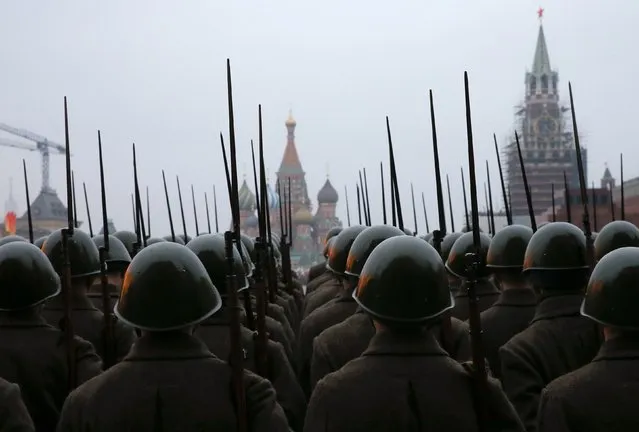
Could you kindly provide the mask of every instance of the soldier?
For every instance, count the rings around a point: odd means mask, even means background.
[[[71,267],[72,286],[69,295],[71,306],[73,328],[77,335],[92,343],[99,355],[103,355],[105,346],[104,335],[104,320],[103,313],[93,305],[88,296],[88,290],[96,277],[100,272],[99,252],[95,244],[87,234],[79,230],[75,230],[68,240],[68,249]],[[42,248],[58,274],[63,276],[64,268],[64,255],[62,245],[62,230],[57,230],[50,234]],[[117,362],[127,354],[135,338],[135,333],[132,329],[116,321],[113,330],[115,357]],[[64,315],[65,306],[62,296],[55,296],[44,306],[43,316],[51,325],[59,327]]]
[[[305,290],[305,295],[308,296],[315,291],[316,291],[319,286],[323,284],[327,281],[333,279],[333,275],[330,271],[325,271],[309,282],[308,281]],[[336,237],[331,237],[326,243],[324,247],[323,255],[328,259],[328,254],[331,247]],[[326,265],[324,262],[324,269]]]
[[[386,225],[380,225],[367,228],[360,232],[352,242],[352,246],[346,247],[340,244],[346,238],[338,236],[334,245],[335,251],[330,257],[327,266],[344,281],[341,293],[335,298],[318,308],[302,321],[299,334],[297,363],[299,381],[308,396],[312,390],[310,374],[314,339],[324,331],[334,325],[342,322],[351,316],[357,308],[357,304],[353,298],[353,292],[357,284],[360,273],[368,257],[375,247],[383,241],[394,236],[405,235],[402,231],[397,228]]]
[[[361,432],[422,430],[429,428],[436,430],[456,430],[470,432],[479,430],[476,418],[472,377],[464,367],[449,357],[427,329],[437,317],[454,306],[448,287],[445,268],[437,251],[421,239],[405,236],[397,236],[384,241],[371,254],[361,272],[359,284],[355,292],[356,301],[366,312],[374,323],[376,333],[363,355],[319,381],[312,395],[305,424],[305,432]],[[517,431],[523,430],[516,414],[495,380],[490,379],[487,386],[488,394],[481,395],[489,408],[488,423],[484,430]]]
[[[222,306],[220,296],[202,264],[194,253],[181,245],[167,242],[153,245],[140,251],[129,266],[115,312],[120,320],[142,331],[143,335],[134,344],[130,352],[123,361],[71,393],[65,403],[58,428],[59,431],[156,431],[237,430],[237,418],[232,396],[232,373],[228,364],[214,356],[200,340],[193,335],[194,326],[210,317]],[[248,431],[288,431],[287,423],[274,391],[269,382],[250,372],[244,371],[244,381]]]
[[[327,269],[331,274],[331,279],[325,282],[314,292],[306,296],[303,318],[305,318],[316,309],[337,296],[342,292],[344,286],[343,279],[338,272],[331,270],[331,263],[339,257],[346,258],[354,240],[366,227],[358,225],[349,227],[341,231],[335,238],[330,247],[328,260],[326,265]]]
[[[0,237],[0,246],[10,243],[15,242],[28,242],[26,239],[20,236],[16,235],[8,235],[10,236]]]
[[[536,431],[536,419],[541,391],[551,381],[590,362],[596,354],[601,342],[601,336],[596,324],[580,315],[580,307],[590,268],[586,258],[586,240],[583,232],[577,226],[564,222],[553,222],[536,231],[529,241],[525,254],[523,271],[528,278],[539,300],[532,320],[528,328],[516,335],[503,346],[499,351],[503,387],[529,432]]]
[[[39,248],[43,245],[46,240],[47,236],[43,236],[35,240],[33,244]]]
[[[117,238],[123,243],[129,254],[132,259],[138,250],[143,246],[141,245],[137,245],[137,236],[134,232],[122,230],[123,231],[117,231],[112,235]]]
[[[463,233],[455,232],[446,235],[442,241],[440,247],[440,252],[443,262],[446,263],[451,250],[455,242]],[[453,296],[457,295],[460,290],[461,284],[461,280],[453,275],[449,272],[447,272],[447,275],[449,283],[449,287]],[[433,237],[432,235],[428,242],[432,247]]]
[[[195,253],[204,266],[213,283],[217,287],[222,299],[222,306],[220,310],[200,324],[195,333],[207,346],[211,352],[221,359],[228,359],[230,354],[230,335],[229,328],[231,324],[230,315],[232,311],[226,307],[226,288],[227,266],[225,255],[225,241],[222,234],[208,234],[196,238],[190,242],[187,247]],[[289,423],[294,430],[302,430],[306,401],[281,344],[268,340],[267,355],[269,371],[268,376],[263,377],[272,382],[277,394],[277,399],[287,416]],[[242,346],[244,353],[244,368],[257,374],[256,361],[256,333],[242,326]],[[249,282],[245,275],[239,252],[235,251],[235,273],[238,278],[238,292],[249,289]]]
[[[19,386],[0,378],[0,430],[11,432],[34,432],[36,428],[22,399]]]
[[[488,362],[491,367],[491,371],[496,378],[501,378],[499,358],[499,348],[516,334],[524,330],[533,318],[537,301],[533,290],[528,286],[526,278],[521,274],[526,248],[533,233],[531,228],[521,225],[510,225],[497,232],[491,241],[487,256],[487,268],[493,275],[501,291],[498,300],[489,308],[481,312],[482,340]]]
[[[59,330],[47,324],[41,315],[42,303],[60,293],[60,279],[48,259],[37,247],[26,242],[13,242],[0,247],[0,377],[19,385],[27,408],[37,431],[54,431],[65,399],[69,392],[68,348],[64,341],[64,334]],[[81,383],[101,373],[101,362],[90,343],[76,336],[74,342],[76,376],[77,382]]]
[[[309,269],[308,273],[307,284],[326,271],[326,260],[313,266]],[[329,230],[326,235],[324,242],[325,246],[324,253],[324,257],[328,259],[328,250],[327,246],[329,240],[337,235],[342,231],[342,227],[334,227]]]
[[[485,234],[480,232],[481,248],[479,252],[479,259],[482,264],[477,275],[476,291],[479,305],[479,311],[482,312],[492,306],[496,301],[500,293],[488,277],[490,276],[485,266],[487,253],[492,239]],[[455,241],[449,253],[446,263],[446,268],[451,276],[460,280],[464,280],[467,267],[466,255],[474,251],[473,235],[472,231],[463,234]],[[452,316],[464,321],[468,319],[469,315],[468,306],[468,298],[466,290],[458,290],[455,296],[455,307],[452,312]]]
[[[637,284],[639,277],[639,250],[635,247],[623,247],[607,254],[596,266],[590,278],[585,298],[581,308],[582,314],[602,326],[605,340],[596,357],[588,364],[551,382],[542,393],[538,418],[538,431],[543,432],[588,432],[639,431],[639,416],[636,411],[639,404],[639,326]]]
[[[605,225],[601,230],[599,234],[594,241],[594,252],[596,261],[600,260],[608,253],[616,249],[623,247],[639,247],[639,229],[634,225],[626,221],[614,221]]]
[[[112,301],[111,306],[113,306],[117,300],[123,280],[124,274],[131,260],[131,258],[123,243],[115,236],[109,234],[109,249],[106,253],[108,288]],[[88,296],[94,305],[101,311],[103,311],[102,294],[102,286],[100,280],[96,279],[90,289]],[[98,235],[91,238],[98,249],[104,246],[104,235]]]

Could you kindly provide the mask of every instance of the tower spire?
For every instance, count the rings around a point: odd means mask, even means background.
[[[544,9],[540,8],[537,13],[540,23],[537,42],[534,57],[532,68],[532,73],[536,75],[549,74],[551,73],[551,69],[548,50],[545,38],[542,21]]]

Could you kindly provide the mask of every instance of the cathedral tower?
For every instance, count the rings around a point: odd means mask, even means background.
[[[551,188],[553,183],[556,190],[563,189],[563,173],[565,172],[571,187],[575,188],[579,187],[579,182],[575,147],[571,130],[571,124],[565,114],[569,109],[560,103],[558,87],[559,79],[558,73],[552,69],[543,26],[540,22],[535,51],[531,70],[525,74],[525,100],[517,109],[517,124],[516,128],[520,138],[520,143],[535,214],[539,215],[552,206]],[[511,193],[511,209],[515,223],[529,224],[527,203],[515,140],[513,136],[503,151],[507,169],[508,186]],[[585,171],[587,166],[587,151],[582,147],[582,157]],[[539,17],[541,21],[543,10],[539,9]]]

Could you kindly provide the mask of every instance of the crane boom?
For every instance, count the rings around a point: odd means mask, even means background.
[[[41,191],[50,191],[50,181],[49,166],[50,148],[59,154],[65,154],[66,150],[64,146],[55,142],[49,141],[47,138],[24,129],[16,128],[0,122],[0,130],[26,139],[36,143],[36,147],[34,148],[25,144],[13,141],[4,140],[0,140],[0,145],[32,151],[40,151],[42,158],[42,182]]]

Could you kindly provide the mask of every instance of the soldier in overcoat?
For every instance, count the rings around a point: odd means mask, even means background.
[[[372,253],[363,268],[355,295],[357,302],[374,321],[375,335],[362,356],[348,363],[341,369],[326,376],[318,382],[310,400],[304,432],[360,432],[423,430],[455,430],[472,432],[479,430],[475,408],[472,376],[463,366],[448,356],[427,329],[432,320],[453,307],[444,266],[437,251],[421,239],[408,236],[400,236],[386,239]],[[488,393],[481,395],[489,408],[488,423],[483,425],[483,430],[522,431],[522,426],[513,408],[495,380],[488,381]]]
[[[137,340],[124,360],[96,378],[84,384],[70,394],[63,408],[58,431],[145,431],[236,430],[238,423],[237,412],[233,402],[232,372],[228,364],[211,353],[203,342],[192,334],[194,327],[220,309],[221,299],[206,270],[195,254],[186,247],[173,243],[166,242],[155,244],[141,250],[133,259],[127,271],[119,300],[114,310],[120,320],[142,331],[142,336]],[[245,370],[244,381],[248,431],[288,432],[286,417],[276,399],[275,391],[267,380]]]

